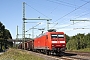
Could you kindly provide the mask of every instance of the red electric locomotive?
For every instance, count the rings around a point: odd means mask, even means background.
[[[65,51],[66,47],[66,41],[65,37],[64,32],[59,32],[51,31],[44,34],[41,34],[41,35],[34,39],[34,50],[39,50],[37,51],[43,52],[47,54],[56,53],[56,54],[60,54],[60,53]]]
[[[25,49],[30,50],[41,52],[48,54],[54,53],[59,54],[60,54],[65,51],[66,47],[66,41],[65,37],[64,32],[58,32],[51,30],[46,33],[42,34],[41,34],[33,40],[30,40],[24,43]],[[18,47],[22,49],[22,42]]]

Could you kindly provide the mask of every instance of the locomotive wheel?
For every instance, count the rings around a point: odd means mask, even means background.
[[[45,50],[45,54],[48,55],[49,55],[49,51],[47,50]]]
[[[58,56],[61,54],[58,52],[55,54]]]
[[[46,51],[46,55],[49,55],[48,51]]]
[[[60,55],[63,56],[65,55],[65,52],[61,52]]]
[[[59,56],[64,56],[66,54],[63,52],[56,52],[56,55]]]
[[[51,55],[51,51],[48,51],[48,55]]]

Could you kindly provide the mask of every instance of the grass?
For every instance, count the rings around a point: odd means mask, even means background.
[[[90,48],[87,48],[78,50],[76,51],[83,52],[90,52]]]
[[[72,51],[83,52],[90,52],[90,48],[86,48],[84,49],[74,50],[70,50]],[[69,51],[68,49],[67,51]]]
[[[0,56],[0,60],[45,60],[43,58],[35,56],[31,54],[24,50],[13,49],[9,49],[8,51],[1,55]]]

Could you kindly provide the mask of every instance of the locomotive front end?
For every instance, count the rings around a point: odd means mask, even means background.
[[[66,47],[66,41],[65,36],[63,32],[55,32],[57,33],[52,33],[51,36],[51,44],[52,42],[51,47],[54,52],[61,52],[65,51]]]

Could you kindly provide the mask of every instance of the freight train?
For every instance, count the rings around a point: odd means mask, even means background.
[[[47,32],[43,34],[41,34],[34,39],[35,40],[30,40],[24,43],[25,47],[26,50],[30,50],[44,53],[48,54],[57,53],[55,54],[60,54],[65,51],[66,47],[66,40],[64,32],[58,32],[50,30],[50,31]],[[18,48],[22,49],[22,44],[19,44]]]

